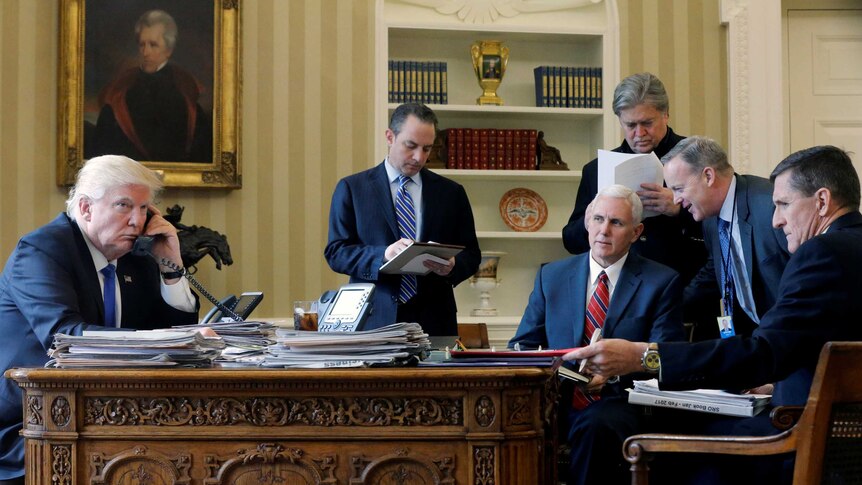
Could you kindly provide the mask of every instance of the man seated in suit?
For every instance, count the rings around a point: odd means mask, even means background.
[[[436,136],[437,118],[431,109],[420,103],[406,103],[395,109],[385,134],[389,150],[385,160],[375,167],[340,180],[335,189],[330,209],[328,242],[324,252],[327,262],[334,271],[349,275],[351,283],[372,282],[377,286],[372,299],[373,309],[363,328],[371,329],[399,322],[418,322],[429,335],[457,335],[456,307],[453,288],[476,272],[481,258],[471,207],[464,187],[424,168]],[[380,267],[410,245],[414,240],[466,246],[462,252],[445,263],[427,261],[423,264],[432,271],[425,276],[381,274]]]
[[[818,146],[792,153],[777,166],[770,176],[775,185],[772,197],[775,205],[773,225],[784,233],[792,255],[782,276],[775,305],[763,315],[758,326],[750,337],[735,337],[695,343],[649,343],[618,339],[606,339],[592,346],[569,353],[564,358],[568,360],[589,359],[587,368],[602,376],[620,375],[643,370],[645,362],[654,362],[651,367],[663,389],[715,388],[720,389],[745,389],[776,381],[772,405],[805,405],[820,351],[826,341],[862,341],[862,329],[857,322],[862,310],[862,278],[862,215],[860,211],[860,181],[849,157],[843,150],[830,146]],[[750,474],[759,470],[772,482],[781,474],[780,463],[762,458],[742,457],[710,457],[699,470],[700,474],[692,483],[740,483],[739,477],[727,476],[744,472],[746,483],[764,483]],[[706,428],[688,428],[686,432],[731,435],[767,435],[779,433],[771,425],[767,412],[753,418],[724,418],[707,423]],[[747,458],[749,466],[739,466]]]
[[[775,304],[779,281],[788,259],[787,242],[780,230],[772,227],[773,206],[772,199],[773,185],[767,180],[756,176],[735,174],[722,147],[711,139],[694,136],[681,141],[662,158],[667,185],[674,193],[675,201],[690,212],[696,221],[703,221],[703,232],[708,254],[706,264],[686,288],[684,295],[686,310],[702,307],[714,308],[715,301],[721,301],[722,318],[717,327],[722,330],[727,326],[730,330],[721,332],[721,336],[729,337],[735,334],[750,335],[764,314]]]
[[[80,335],[83,330],[99,326],[145,329],[196,323],[198,306],[186,280],[171,268],[157,264],[153,258],[129,255],[136,238],[143,234],[156,236],[153,253],[174,262],[181,262],[177,230],[162,217],[151,201],[163,185],[156,174],[138,162],[122,156],[109,155],[90,159],[79,172],[67,202],[67,211],[48,224],[23,237],[9,258],[0,278],[0,358],[2,372],[14,367],[40,367],[44,365],[55,333]],[[0,377],[0,484],[24,484],[24,443],[18,432],[22,429],[22,393],[14,381]],[[154,213],[147,224],[147,211]]]
[[[591,251],[541,266],[537,275],[534,288],[516,334],[508,345],[520,344],[521,348],[568,348],[588,344],[594,332],[600,328],[604,337],[637,341],[645,338],[661,341],[684,340],[681,300],[682,285],[678,273],[665,266],[641,257],[628,250],[643,230],[641,201],[636,193],[622,185],[612,185],[600,191],[587,209],[586,223]],[[560,411],[561,429],[568,429],[568,440],[572,448],[569,483],[619,483],[626,480],[628,467],[619,451],[625,438],[642,429],[644,417],[640,408],[628,404],[624,389],[631,385],[631,376],[620,375],[624,378],[612,384],[605,377],[595,377],[586,388],[576,387],[570,407],[564,399]]]

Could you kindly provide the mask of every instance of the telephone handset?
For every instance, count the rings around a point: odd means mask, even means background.
[[[371,312],[371,298],[375,288],[374,284],[368,283],[356,283],[343,286],[336,291],[326,291],[321,295],[318,305],[318,332],[349,332],[361,330],[366,318]]]
[[[244,292],[238,297],[231,295],[223,298],[219,302],[240,316],[244,321],[257,306],[263,298],[263,292]],[[229,316],[224,314],[218,307],[215,306],[202,318],[201,323],[221,322],[225,318],[229,318]]]
[[[167,266],[183,275],[196,290],[216,306],[204,318],[203,322],[209,322],[215,315],[215,310],[219,311],[218,319],[214,321],[220,321],[226,317],[236,322],[243,322],[264,296],[261,292],[254,292],[255,298],[246,300],[245,305],[241,307],[242,311],[234,311],[239,306],[236,301],[236,297],[231,296],[234,300],[230,306],[219,301],[214,297],[189,273],[183,268],[165,258],[158,258],[152,253],[155,236],[142,235],[137,238],[133,244],[131,254],[135,256],[149,256],[162,265]],[[248,294],[244,293],[243,297]]]

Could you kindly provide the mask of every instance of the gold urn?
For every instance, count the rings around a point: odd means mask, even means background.
[[[478,105],[504,105],[503,101],[496,93],[505,73],[509,56],[509,51],[508,47],[503,46],[501,41],[478,41],[471,45],[471,55],[475,72],[483,93],[477,100]]]

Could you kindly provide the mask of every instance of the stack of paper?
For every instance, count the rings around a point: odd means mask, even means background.
[[[196,330],[182,330],[114,331],[84,331],[82,336],[73,336],[65,334],[55,334],[52,347],[47,354],[52,358],[46,365],[48,367],[154,367],[177,366],[199,367],[210,366],[226,345],[220,337],[205,337]]]
[[[195,329],[204,326],[210,327],[224,340],[226,347],[215,361],[223,365],[228,365],[238,361],[246,361],[256,359],[261,360],[269,346],[275,344],[276,326],[270,323],[254,321],[245,321],[241,322],[213,322],[202,325],[202,324],[172,327],[179,329]]]
[[[401,323],[366,331],[322,333],[318,332],[277,329],[277,343],[269,348],[266,355],[258,365],[270,367],[328,368],[333,367],[359,367],[371,365],[406,365],[424,358],[430,350],[430,341],[418,323]]]
[[[668,391],[660,390],[656,379],[641,381],[634,381],[634,389],[629,389],[629,403],[673,408],[703,412],[736,416],[754,416],[764,409],[772,396],[761,394],[736,394],[719,390],[702,389],[687,391]]]

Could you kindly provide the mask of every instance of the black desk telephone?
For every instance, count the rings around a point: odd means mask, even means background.
[[[263,298],[263,292],[245,292],[238,298],[231,295],[219,301],[214,297],[190,274],[183,268],[165,258],[158,259],[152,252],[155,236],[140,236],[135,240],[131,253],[136,256],[150,256],[160,264],[168,267],[182,274],[196,290],[215,306],[204,317],[200,323],[221,322],[225,317],[236,322],[242,322],[247,318]]]

